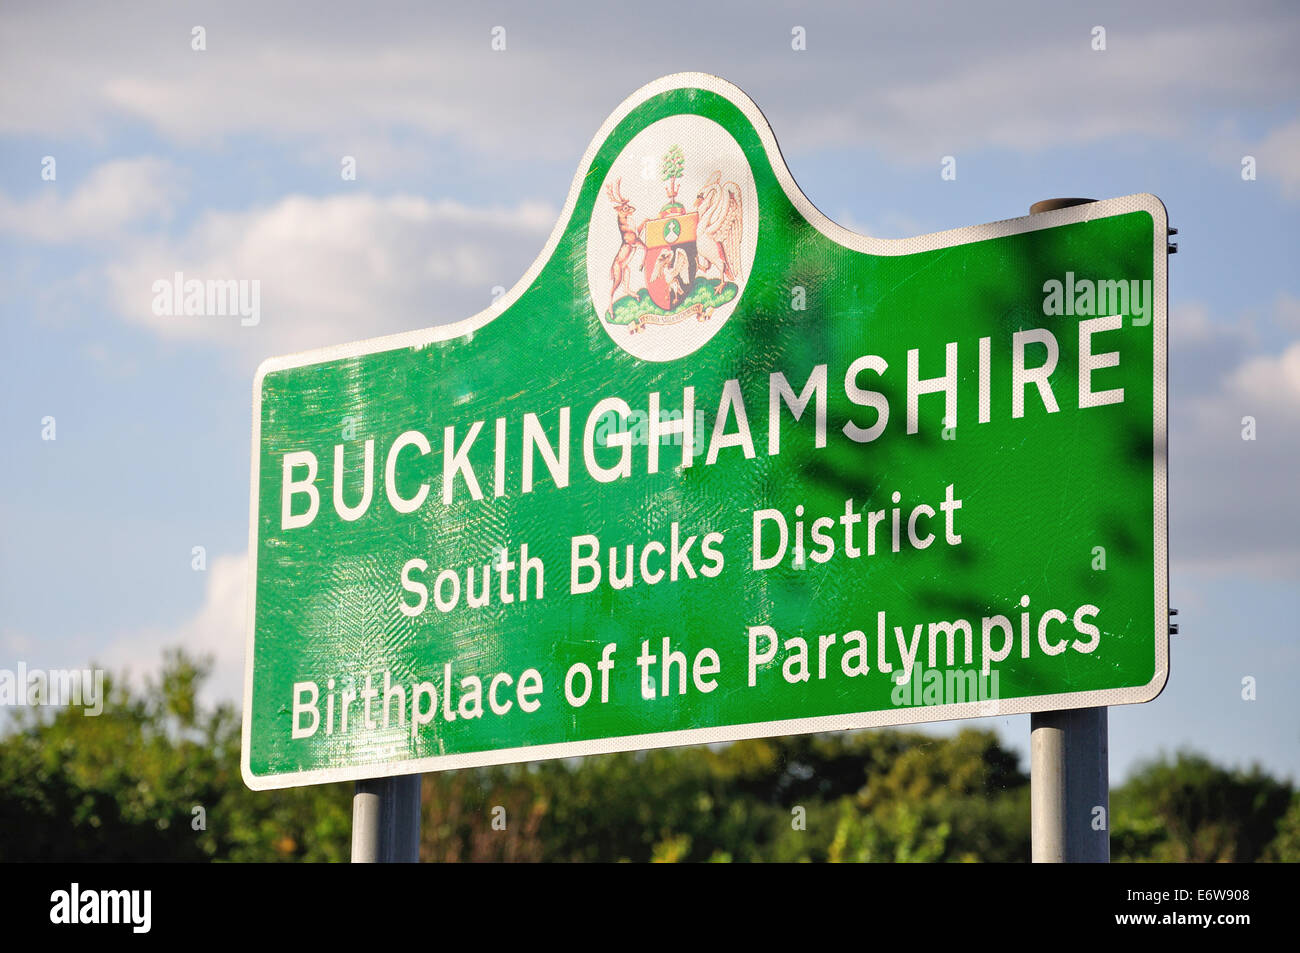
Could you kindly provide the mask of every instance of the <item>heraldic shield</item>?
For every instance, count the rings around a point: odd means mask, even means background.
[[[681,204],[671,203],[662,209],[660,218],[645,223],[645,251],[643,269],[647,290],[652,301],[666,311],[673,310],[692,286],[697,268],[696,236],[699,218],[699,212],[687,212]]]

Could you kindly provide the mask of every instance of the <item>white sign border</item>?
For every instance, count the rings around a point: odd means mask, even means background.
[[[490,307],[460,322],[266,359],[254,376],[244,693],[241,738],[241,774],[249,789],[260,790],[633,750],[725,742],[781,735],[847,730],[1147,702],[1162,693],[1169,671],[1167,511],[1167,211],[1157,196],[1143,193],[1033,215],[902,239],[882,239],[852,233],[825,217],[800,190],[785,164],[773,132],[756,104],[738,87],[712,74],[689,72],[662,77],[633,93],[612,113],[593,138],[575,174],[566,202],[546,245],[522,278]],[[737,106],[757,131],[776,177],[795,208],[824,236],[851,251],[880,256],[912,254],[1146,210],[1153,218],[1153,392],[1154,610],[1155,670],[1151,682],[1141,686],[946,705],[905,707],[866,713],[812,717],[566,742],[261,776],[251,773],[250,753],[257,577],[261,397],[265,376],[276,371],[471,336],[519,299],[548,263],[567,228],[594,157],[617,125],[634,109],[652,97],[680,88],[701,89],[719,94]]]

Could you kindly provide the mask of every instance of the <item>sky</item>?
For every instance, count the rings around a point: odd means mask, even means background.
[[[238,701],[243,677],[252,377],[265,357],[465,319],[519,279],[544,247],[590,138],[625,97],[659,76],[688,69],[714,73],[741,87],[763,110],[802,191],[831,219],[859,233],[896,238],[1017,217],[1039,198],[1156,193],[1166,204],[1180,250],[1170,259],[1169,465],[1171,604],[1180,610],[1167,690],[1153,703],[1110,709],[1111,779],[1118,783],[1144,760],[1184,748],[1300,782],[1300,274],[1295,265],[1300,197],[1300,12],[1290,3],[866,4],[861,3],[696,5],[667,18],[639,4],[175,3],[54,3],[0,7],[0,669],[100,665],[144,675],[157,669],[163,648],[178,644],[216,659],[212,696]],[[151,285],[178,272],[260,280],[261,320],[156,317]],[[1027,753],[1029,716],[978,720]],[[956,179],[940,176],[944,156],[955,158]],[[1243,440],[1243,417],[1254,418],[1255,440]]]

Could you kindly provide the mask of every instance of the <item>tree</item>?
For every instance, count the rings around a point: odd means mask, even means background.
[[[93,718],[74,708],[20,710],[12,729],[0,742],[0,830],[23,832],[0,839],[0,861],[149,861],[346,859],[349,824],[348,786],[332,785],[256,794],[245,787],[239,773],[240,724],[238,714],[229,704],[207,709],[199,704],[197,691],[210,672],[210,663],[179,652],[167,653],[161,675],[134,692],[125,679],[105,678],[105,710]]]
[[[1172,762],[1163,758],[1146,764],[1111,797],[1114,822],[1114,859],[1186,862],[1252,862],[1260,859],[1279,833],[1279,824],[1293,801],[1293,788],[1253,767],[1247,772],[1222,768],[1201,756],[1181,751]]]
[[[685,159],[684,154],[679,145],[672,145],[664,155],[661,168],[661,181],[668,182],[667,191],[670,202],[675,201],[679,190],[677,181],[684,173]]]
[[[948,738],[894,730],[802,735],[737,742],[727,746],[662,749],[430,774],[424,777],[421,858],[427,861],[1023,861],[1029,858],[1029,785],[1015,754],[1003,749],[991,732],[968,729]],[[198,699],[210,664],[177,651],[166,655],[161,675],[134,690],[125,679],[107,678],[104,713],[89,718],[76,709],[19,709],[0,745],[0,860],[234,861],[346,860],[349,852],[351,784],[328,784],[265,792],[249,791],[239,775],[240,721],[233,705],[203,706]],[[1150,763],[1112,794],[1112,856],[1118,860],[1300,860],[1300,794],[1256,768],[1246,772],[1222,768],[1197,755]]]
[[[1265,860],[1276,862],[1295,863],[1300,861],[1300,792],[1293,794],[1289,808],[1278,824],[1278,834],[1265,853]]]

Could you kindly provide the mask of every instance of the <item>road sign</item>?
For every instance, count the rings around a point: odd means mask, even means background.
[[[799,192],[757,107],[734,86],[700,73],[653,82],[624,102],[593,139],[547,247],[511,293],[468,321],[266,361],[255,378],[243,776],[255,789],[746,737],[1149,701],[1165,685],[1168,647],[1165,476],[1166,212],[1155,196],[1139,195],[898,241],[863,237],[832,224]]]

